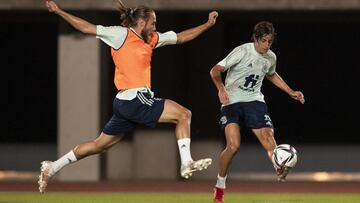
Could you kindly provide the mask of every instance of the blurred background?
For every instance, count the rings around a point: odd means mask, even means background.
[[[303,91],[307,103],[302,105],[268,82],[264,81],[263,90],[275,128],[275,134],[278,144],[286,143],[293,145],[299,152],[299,161],[289,180],[327,181],[336,180],[354,181],[360,179],[360,142],[358,129],[360,110],[357,100],[359,66],[360,26],[360,1],[342,0],[273,0],[261,1],[239,0],[172,0],[131,1],[122,0],[129,8],[142,4],[154,8],[157,15],[157,31],[164,32],[171,30],[178,32],[206,22],[210,11],[215,10],[220,13],[216,25],[196,39],[186,44],[162,47],[154,51],[152,63],[152,89],[157,97],[175,100],[192,111],[192,150],[194,159],[212,157],[215,163],[206,171],[198,174],[193,178],[215,180],[217,173],[218,156],[225,144],[224,136],[218,124],[220,104],[209,74],[210,69],[237,46],[250,41],[253,27],[258,21],[265,20],[273,22],[278,36],[271,49],[277,54],[277,71],[293,89]],[[86,36],[78,32],[58,16],[47,11],[44,1],[1,0],[0,5],[0,40],[2,104],[0,131],[0,180],[32,180],[37,177],[41,160],[55,160],[81,142],[96,138],[112,113],[112,101],[117,92],[112,81],[114,69],[109,47],[93,36]],[[173,124],[160,124],[154,130],[140,125],[134,132],[127,135],[122,142],[103,154],[87,158],[64,169],[56,178],[60,181],[139,180],[152,179],[179,180],[179,160]],[[235,179],[274,180],[275,176],[272,165],[267,159],[265,152],[254,135],[245,130],[243,134],[241,148],[232,164],[230,176]],[[116,9],[116,2],[112,0],[58,0],[60,7],[77,16],[99,25],[119,25],[119,15]]]

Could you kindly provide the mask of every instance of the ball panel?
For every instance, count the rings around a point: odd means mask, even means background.
[[[288,144],[281,144],[276,147],[273,153],[272,160],[274,167],[278,169],[284,166],[289,167],[291,168],[295,166],[297,162],[297,153],[296,149],[292,146]]]

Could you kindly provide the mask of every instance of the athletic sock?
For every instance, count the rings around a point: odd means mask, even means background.
[[[184,139],[180,139],[177,141],[179,149],[180,156],[182,165],[186,165],[187,164],[191,161],[193,160],[191,156],[190,149],[190,138],[182,138]]]
[[[55,173],[56,173],[64,167],[69,164],[77,161],[77,159],[73,151],[72,150],[54,162],[53,163],[53,168]]]
[[[228,176],[222,177],[218,174],[217,179],[216,187],[224,189],[226,188],[226,184],[225,186],[227,177]]]

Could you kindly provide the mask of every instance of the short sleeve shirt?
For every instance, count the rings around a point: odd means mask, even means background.
[[[228,104],[232,104],[238,102],[243,102],[256,101],[265,102],[264,97],[261,91],[261,88],[263,80],[266,75],[271,75],[275,73],[276,65],[276,56],[270,49],[266,54],[261,54],[256,51],[253,43],[246,43],[235,48],[229,55],[217,64],[223,66],[227,72],[225,83],[226,90],[228,91],[230,103]]]
[[[118,26],[107,26],[97,25],[97,33],[96,37],[100,39],[104,42],[111,47],[115,49],[119,49],[121,47],[125,40],[127,35],[128,30],[126,27]],[[162,46],[176,44],[177,40],[177,36],[175,32],[171,31],[170,31],[163,33],[157,32],[159,36],[159,40],[155,48],[161,47]]]

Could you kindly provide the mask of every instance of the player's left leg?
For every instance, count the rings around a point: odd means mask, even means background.
[[[272,155],[275,148],[277,144],[276,143],[274,136],[274,132],[272,128],[264,127],[266,128],[252,129],[252,130],[266,151],[269,159],[271,160]]]
[[[164,103],[164,108],[159,120],[159,122],[166,123],[175,123],[176,125],[175,133],[177,140],[181,161],[181,166],[180,173],[182,177],[187,178],[191,176],[193,171],[199,171],[207,168],[211,163],[212,159],[208,158],[202,159],[195,161],[194,162],[191,155],[190,146],[190,133],[191,115],[191,111],[177,103],[171,100],[166,99]]]
[[[274,136],[274,132],[272,128],[269,128],[268,127],[264,128],[254,129],[252,130],[264,148],[267,152],[267,154],[270,160],[271,160],[272,155],[274,150],[277,145]],[[288,174],[290,170],[290,168],[286,167],[282,167],[280,168],[276,168],[275,167],[279,182],[280,181],[285,181],[286,177]]]

